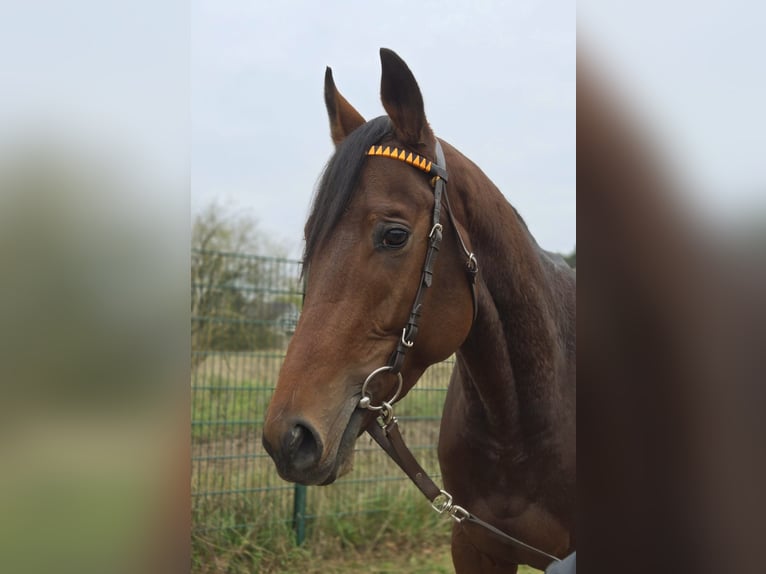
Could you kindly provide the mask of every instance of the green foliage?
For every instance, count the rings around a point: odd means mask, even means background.
[[[284,253],[285,249],[278,246],[258,232],[255,220],[242,215],[227,215],[219,206],[212,204],[195,218],[192,229],[191,276],[192,347],[194,366],[202,358],[199,353],[210,351],[239,351],[283,347],[289,332],[289,325],[285,325],[284,318],[294,316],[300,306],[299,263],[276,257],[262,257],[241,255],[248,252]]]
[[[297,316],[301,297],[298,279],[299,262],[264,257],[233,255],[226,252],[194,250],[192,254],[191,278],[192,334],[192,350],[196,352],[219,351],[238,351],[284,347],[291,325]]]

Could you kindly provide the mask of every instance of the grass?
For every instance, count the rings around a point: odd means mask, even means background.
[[[203,564],[194,567],[193,572],[201,574],[250,574],[254,572],[261,574],[356,574],[360,573],[381,574],[454,574],[451,558],[449,543],[424,544],[392,539],[379,542],[377,546],[355,550],[344,549],[340,551],[331,544],[299,547],[290,545],[267,549],[259,547],[245,534],[217,547],[219,553]],[[519,566],[518,574],[540,574],[540,571],[527,566]],[[214,549],[209,541],[196,541],[207,545],[207,549]]]
[[[192,385],[192,412],[193,572],[200,574],[286,573],[369,572],[435,573],[452,572],[449,545],[451,521],[435,513],[425,499],[370,439],[362,438],[357,442],[353,471],[329,487],[310,487],[307,492],[307,538],[303,545],[297,547],[291,523],[293,508],[293,486],[281,480],[260,442],[263,416],[274,386],[282,358],[282,352],[212,354],[194,370]],[[435,365],[397,408],[405,438],[426,470],[439,482],[438,464],[435,448],[438,439],[439,421],[451,364]]]
[[[448,549],[450,522],[432,511],[430,507],[409,484],[401,482],[396,485],[396,494],[390,497],[368,498],[363,502],[379,511],[356,514],[346,514],[350,509],[344,497],[332,496],[333,487],[309,489],[309,510],[317,513],[308,521],[307,538],[302,546],[296,546],[294,532],[288,520],[274,521],[272,511],[267,511],[252,497],[243,497],[238,508],[227,507],[219,509],[226,517],[232,516],[233,522],[249,517],[254,523],[242,528],[230,528],[194,533],[193,538],[194,571],[203,574],[222,572],[236,574],[248,572],[335,572],[353,568],[364,562],[375,564],[377,569],[361,571],[380,572],[390,571],[405,572],[413,571],[401,568],[400,555],[403,551],[419,560],[423,548],[442,550],[427,552],[435,560],[449,559]],[[387,563],[396,564],[398,569],[386,571]],[[451,571],[438,569],[433,572]],[[383,561],[385,554],[391,555]]]
[[[416,500],[406,500],[396,512],[386,515],[359,515],[350,520],[346,517],[335,517],[324,522],[321,527],[312,529],[306,542],[300,547],[295,544],[292,530],[286,522],[266,529],[233,529],[194,534],[193,539],[194,572],[200,574],[244,574],[257,573],[314,574],[364,572],[374,573],[435,574],[454,572],[451,561],[449,542],[450,521],[437,516],[428,507],[429,516],[417,516],[420,512],[403,509],[420,507]],[[530,574],[540,572],[528,567],[519,567],[519,574]]]

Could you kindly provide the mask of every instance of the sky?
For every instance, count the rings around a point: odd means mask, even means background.
[[[522,215],[541,247],[569,254],[576,244],[575,143],[575,85],[576,23],[574,1],[460,2],[443,1],[366,3],[358,2],[259,2],[236,0],[209,2],[194,0],[191,5],[191,205],[192,217],[215,201],[225,210],[257,219],[260,231],[287,248],[290,256],[301,257],[303,226],[319,175],[333,151],[323,96],[323,81],[326,65],[332,67],[337,87],[367,120],[384,114],[379,98],[380,74],[379,47],[392,48],[406,61],[416,77],[424,97],[426,115],[436,135],[451,143],[481,167]]]

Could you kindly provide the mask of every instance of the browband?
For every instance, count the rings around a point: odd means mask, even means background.
[[[392,149],[389,145],[384,148],[381,144],[377,146],[373,145],[366,153],[367,156],[375,156],[388,157],[402,161],[432,176],[438,176],[447,181],[447,173],[445,168],[421,156],[403,149],[399,149],[395,147]]]

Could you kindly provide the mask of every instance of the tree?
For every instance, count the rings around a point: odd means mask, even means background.
[[[277,244],[265,236],[258,228],[257,220],[245,212],[240,210],[226,209],[217,203],[213,201],[194,218],[192,229],[192,250],[199,250],[220,251],[234,253],[266,253],[276,256],[284,256],[286,251],[284,247]]]
[[[284,304],[274,300],[273,291],[297,290],[297,277],[291,276],[286,277],[274,266],[280,263],[272,258],[283,256],[286,250],[263,236],[253,218],[241,214],[227,215],[219,205],[211,204],[194,219],[192,231],[192,248],[191,259],[192,365],[195,366],[205,358],[205,352],[249,350],[273,345],[278,333],[273,324],[285,313]],[[267,254],[272,257],[256,257],[254,253]]]

